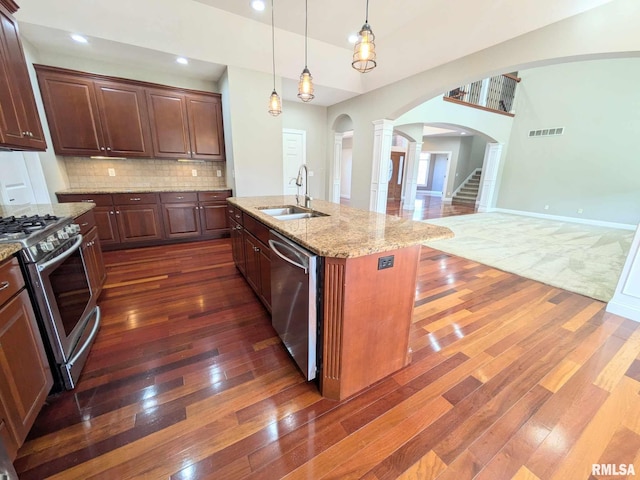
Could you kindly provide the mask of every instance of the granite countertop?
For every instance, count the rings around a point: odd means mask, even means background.
[[[62,217],[77,217],[85,213],[96,206],[92,203],[88,203],[72,202],[74,203],[52,204],[39,204],[16,206],[6,206],[0,205],[0,217],[11,216],[21,216],[44,215],[49,214]]]
[[[95,187],[73,188],[57,191],[56,194],[100,194],[123,193],[148,193],[171,192],[194,192],[217,191],[231,190],[229,187],[181,187],[177,186],[175,187]]]
[[[260,211],[257,207],[278,207],[286,205],[296,205],[295,196],[266,196],[264,197],[229,197],[228,202],[313,252],[324,257],[346,258],[362,256],[402,248],[427,241],[454,237],[453,232],[448,228],[354,208],[320,200],[312,200],[311,208],[329,216],[292,220],[278,220],[271,216]]]
[[[9,243],[5,244],[0,244],[0,262],[1,262],[9,258],[13,255],[21,250],[22,248],[21,244],[15,243]]]

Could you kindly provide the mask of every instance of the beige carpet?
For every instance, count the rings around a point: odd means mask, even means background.
[[[449,227],[455,234],[456,238],[427,242],[427,246],[528,278],[606,302],[612,298],[635,232],[624,230],[571,223],[500,213],[479,213],[474,214],[427,220],[425,222]]]

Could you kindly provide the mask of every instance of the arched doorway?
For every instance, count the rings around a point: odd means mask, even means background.
[[[332,127],[333,137],[333,150],[330,180],[330,200],[335,203],[349,202],[351,194],[352,151],[353,145],[353,120],[347,115],[344,114],[337,117]]]

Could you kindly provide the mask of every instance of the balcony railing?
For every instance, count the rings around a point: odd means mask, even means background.
[[[515,71],[514,73],[499,75],[474,82],[454,89],[444,95],[444,100],[469,106],[510,116],[514,116],[513,109],[513,103],[515,95],[516,87],[520,80]]]

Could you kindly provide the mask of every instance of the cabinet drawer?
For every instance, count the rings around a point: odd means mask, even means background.
[[[228,216],[238,223],[243,225],[243,212],[239,209],[233,206],[228,204],[227,207]]]
[[[160,196],[161,203],[183,203],[196,202],[198,196],[196,192],[169,192],[165,193],[161,193]]]
[[[24,286],[24,280],[19,265],[18,260],[14,257],[0,264],[0,307]]]
[[[80,232],[84,237],[96,224],[94,215],[93,210],[91,210],[79,216],[74,219],[76,224],[80,225]]]
[[[259,240],[264,244],[268,246],[269,236],[269,230],[266,226],[249,215],[244,215],[244,228],[255,236]]]
[[[112,198],[111,194],[57,194],[58,201],[61,203],[79,202],[88,203],[94,203],[98,206],[112,206]]]
[[[153,204],[157,203],[158,199],[158,195],[154,193],[121,193],[113,195],[113,200],[115,205],[125,205],[148,204]]]
[[[225,191],[205,192],[198,192],[198,201],[224,201],[231,196],[231,190],[223,190]]]

